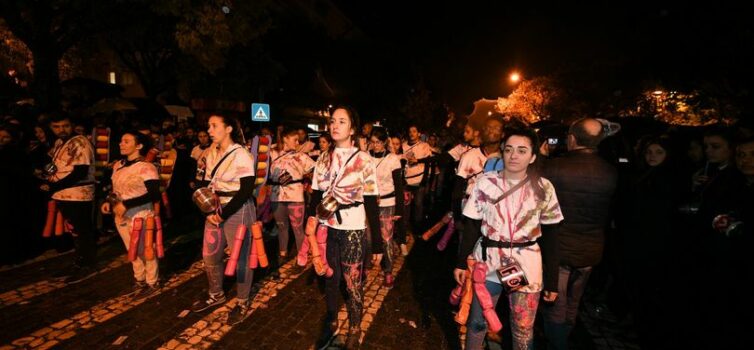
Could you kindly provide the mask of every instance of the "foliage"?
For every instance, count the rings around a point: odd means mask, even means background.
[[[538,77],[530,80],[525,80],[519,83],[515,90],[507,97],[498,98],[496,109],[503,114],[518,117],[530,123],[532,123],[542,120],[549,119],[559,99],[563,97],[563,93],[556,85],[553,79],[548,77]]]
[[[65,53],[81,41],[102,30],[107,24],[107,20],[116,14],[110,14],[107,1],[95,2],[80,0],[50,0],[42,1],[2,0],[0,4],[0,15],[13,36],[23,43],[31,54],[31,57],[17,44],[17,60],[14,65],[21,65],[21,59],[31,72],[32,83],[30,84],[36,106],[40,110],[59,109],[60,90],[59,85],[61,72],[66,76],[76,71],[72,64],[64,64],[62,71],[59,66]]]
[[[658,89],[644,92],[638,97],[635,105],[622,111],[621,116],[626,117],[651,115],[656,119],[674,125],[699,126],[720,123],[732,124],[740,115],[740,111],[730,99],[707,94],[702,90],[694,90],[690,92],[668,91]]]
[[[210,72],[214,72],[225,64],[228,51],[235,45],[245,45],[263,35],[270,27],[272,22],[267,10],[270,1],[248,1],[234,2],[231,7],[230,2],[223,0],[167,0],[154,3],[153,9],[159,14],[176,18],[174,37],[178,47],[185,53],[193,57],[205,68]]]

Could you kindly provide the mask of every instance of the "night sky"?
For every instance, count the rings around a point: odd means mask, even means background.
[[[705,81],[725,81],[737,89],[747,89],[751,87],[753,34],[751,20],[753,12],[744,5],[726,5],[717,1],[694,6],[683,4],[670,5],[629,2],[620,5],[610,1],[594,4],[570,1],[553,4],[531,5],[527,2],[493,1],[418,2],[408,1],[335,1],[339,8],[372,40],[393,53],[393,59],[410,64],[423,78],[437,96],[460,108],[470,108],[470,103],[481,97],[493,98],[507,95],[511,88],[504,79],[515,68],[527,77],[550,74],[561,74],[609,94],[616,90],[629,91],[657,86],[679,89],[690,89]]]

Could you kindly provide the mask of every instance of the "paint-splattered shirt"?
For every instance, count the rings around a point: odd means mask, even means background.
[[[133,199],[147,194],[147,189],[145,185],[146,181],[159,179],[157,169],[152,163],[140,161],[124,166],[124,162],[118,160],[113,167],[113,173],[111,177],[114,192],[123,200]]]
[[[94,174],[95,170],[94,163],[94,149],[90,141],[84,136],[79,135],[71,138],[66,142],[61,139],[57,139],[49,154],[52,158],[54,163],[57,168],[57,172],[50,178],[50,182],[56,182],[70,174],[76,165],[88,165],[89,167],[87,176],[79,182],[88,184],[71,187],[55,192],[52,196],[53,199],[66,201],[90,201],[94,199]]]
[[[338,223],[335,214],[323,224],[327,226],[341,230],[360,230],[366,228],[366,215],[363,203],[365,196],[378,196],[377,180],[375,166],[370,155],[353,147],[349,148],[335,148],[331,157],[329,151],[321,154],[315,166],[312,182],[312,189],[325,192],[322,197],[326,197],[329,193],[333,194],[338,203],[345,205],[360,202],[360,205],[340,210],[342,222]],[[354,152],[358,152],[348,163],[344,165]],[[331,186],[334,180],[336,186]]]
[[[270,169],[270,179],[276,182],[278,182],[282,174],[286,172],[291,175],[291,180],[302,180],[305,175],[313,170],[315,163],[307,154],[300,152],[294,152],[290,151],[281,153],[276,150],[272,150],[271,155],[272,163]],[[272,186],[271,199],[272,202],[304,202],[304,184],[300,182],[289,184],[285,186]]]
[[[207,146],[203,150],[201,145],[196,145],[192,150],[190,155],[197,163],[197,169],[195,177],[196,180],[203,180],[204,172],[206,168],[206,154],[210,151],[211,146]]]
[[[545,193],[544,201],[537,200],[532,189],[531,183],[528,183],[496,204],[492,202],[520,181],[504,180],[500,172],[482,174],[477,181],[462,213],[469,218],[482,221],[481,230],[482,235],[494,241],[512,242],[525,242],[534,241],[541,236],[541,224],[554,224],[562,221],[563,217],[554,188],[550,181],[542,177],[540,181]],[[541,251],[538,243],[530,246],[518,248],[487,248],[488,281],[500,283],[495,271],[500,267],[501,256],[513,256],[521,265],[529,282],[528,286],[523,287],[518,291],[530,293],[542,291],[542,264]],[[474,248],[473,257],[478,261],[482,261],[481,239]]]
[[[470,195],[473,187],[477,179],[483,173],[484,167],[487,157],[479,146],[470,149],[461,156],[456,175],[468,180],[467,181],[467,186],[465,190],[466,196]]]
[[[119,198],[126,200],[136,198],[147,194],[148,191],[145,185],[146,181],[159,179],[157,168],[151,163],[143,161],[139,161],[128,165],[124,162],[118,160],[113,167],[113,173],[111,177],[113,188],[113,192],[118,194]],[[152,204],[148,203],[135,208],[131,208],[126,212],[126,216],[134,217],[144,217],[153,213],[152,208]]]
[[[372,158],[376,168],[377,176],[377,184],[380,196],[388,195],[393,192],[394,196],[387,198],[381,198],[379,201],[379,207],[388,207],[395,206],[395,188],[392,176],[393,171],[401,168],[400,158],[398,155],[386,152],[386,155],[380,158]]]
[[[210,180],[210,186],[214,191],[233,192],[240,190],[240,179],[244,177],[255,176],[254,162],[251,154],[242,146],[238,144],[233,144],[226,149],[225,153],[220,154],[217,147],[211,146],[209,151],[206,156],[206,178]],[[216,171],[215,176],[211,177],[213,169],[224,156],[231,152],[233,152],[221,163]],[[220,199],[221,204],[226,204],[233,198],[230,196],[221,196]]]
[[[418,160],[420,160],[431,156],[432,154],[430,146],[426,142],[418,141],[414,145],[409,145],[406,141],[402,145],[403,155],[407,160],[411,154]],[[406,183],[410,186],[419,186],[423,178],[425,167],[425,163],[415,163],[406,165],[405,175]]]
[[[465,143],[460,143],[458,144],[448,151],[449,155],[456,161],[459,161],[462,155],[470,149],[471,149],[471,146]]]

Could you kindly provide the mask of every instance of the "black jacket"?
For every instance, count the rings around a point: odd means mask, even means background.
[[[688,189],[682,175],[678,174],[670,163],[633,172],[626,177],[619,191],[615,216],[617,225],[620,233],[619,247],[628,261],[649,266],[656,265],[668,258],[669,252],[673,251],[674,225],[677,210]]]
[[[560,206],[565,219],[561,224],[559,233],[561,264],[576,267],[594,266],[601,261],[604,244],[604,232],[609,220],[609,213],[613,195],[617,186],[617,169],[599,156],[594,150],[583,149],[569,152],[562,157],[549,160],[545,163],[544,174],[554,185]]]

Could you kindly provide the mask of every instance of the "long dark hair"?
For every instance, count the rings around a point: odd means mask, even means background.
[[[33,129],[37,127],[41,129],[45,136],[45,145],[49,147],[54,142],[54,138],[55,138],[53,133],[50,129],[48,124],[38,123],[32,128],[32,135],[36,135],[35,134]]]
[[[545,201],[545,192],[541,182],[541,167],[540,162],[541,156],[539,153],[539,139],[535,130],[528,127],[523,128],[513,128],[506,131],[506,134],[502,144],[504,146],[508,139],[512,136],[518,136],[528,138],[531,144],[532,152],[536,157],[534,163],[530,164],[527,169],[527,175],[530,179],[531,186],[536,198],[540,201]]]
[[[243,130],[240,121],[236,118],[231,116],[227,116],[218,114],[214,114],[210,116],[210,118],[215,117],[222,119],[224,125],[232,127],[232,130],[230,135],[231,139],[234,143],[239,143],[237,144],[245,145],[245,139],[243,134]]]

